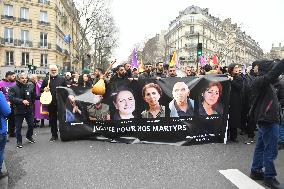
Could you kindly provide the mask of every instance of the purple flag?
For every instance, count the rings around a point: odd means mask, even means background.
[[[200,56],[200,62],[201,66],[205,66],[207,64],[206,61],[205,57],[204,56]]]
[[[134,68],[138,68],[139,67],[138,62],[138,55],[136,47],[135,49],[134,47],[133,54],[131,67]]]

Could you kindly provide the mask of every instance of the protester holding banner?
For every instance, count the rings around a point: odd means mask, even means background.
[[[142,90],[142,94],[143,98],[147,104],[148,104],[149,108],[148,110],[144,110],[141,114],[143,119],[144,118],[152,118],[165,117],[165,106],[163,106],[159,104],[159,100],[162,94],[162,90],[158,84],[150,83],[144,86]]]
[[[4,159],[4,151],[7,140],[7,120],[6,120],[8,116],[11,112],[11,109],[3,93],[0,90],[0,180],[8,175],[7,172],[5,173],[2,172],[2,166]]]
[[[256,97],[250,111],[250,116],[257,122],[258,130],[258,136],[254,154],[253,158],[253,162],[251,168],[251,173],[250,177],[255,180],[264,180],[264,184],[272,188],[284,188],[284,186],[279,184],[276,178],[277,173],[275,168],[274,161],[277,157],[278,151],[278,146],[280,114],[279,113],[280,108],[275,86],[274,86],[277,82],[278,77],[284,72],[284,60],[283,58],[280,62],[269,61],[265,60],[257,62],[259,75],[254,79],[252,86],[253,96],[257,96]]]
[[[147,79],[154,78],[155,78],[155,75],[152,71],[152,64],[149,62],[148,62],[144,64],[144,69],[145,69],[143,73],[139,75],[139,79],[144,79],[149,78]]]
[[[23,120],[25,119],[28,125],[28,129],[26,135],[27,140],[31,143],[35,143],[35,141],[32,136],[33,135],[34,123],[34,106],[35,94],[33,86],[27,84],[28,79],[28,75],[26,73],[22,73],[18,75],[18,78],[16,86],[12,87],[10,90],[9,94],[9,98],[13,104],[15,117],[16,134],[17,142],[17,148],[21,148],[23,147],[22,142],[21,127],[22,129]]]
[[[234,142],[238,142],[237,137],[237,129],[242,127],[241,126],[241,116],[242,106],[241,92],[243,81],[239,74],[240,74],[240,68],[238,64],[233,63],[229,65],[228,69],[229,75],[230,73],[231,85],[230,99],[229,116],[229,133],[230,141]]]
[[[41,88],[41,92],[46,91],[50,91],[52,96],[52,100],[50,104],[48,105],[49,117],[49,124],[51,128],[51,132],[52,136],[50,140],[50,142],[53,142],[57,140],[58,138],[57,118],[57,105],[56,92],[56,88],[59,86],[67,86],[67,84],[65,78],[58,75],[58,69],[56,65],[50,65],[49,68],[50,73],[50,77],[47,77],[43,82]],[[48,81],[50,78],[50,83],[48,87]]]
[[[163,62],[159,62],[155,65],[157,66],[155,74],[156,78],[156,79],[165,78],[166,78],[166,74],[164,72],[164,63]]]
[[[170,66],[168,70],[168,77],[176,77],[177,75],[176,71],[176,67],[174,66]]]
[[[201,102],[199,108],[199,114],[202,115],[207,115],[222,114],[223,112],[223,108],[219,100],[222,95],[222,85],[218,82],[210,82],[204,89],[201,94]]]
[[[193,116],[194,112],[194,102],[193,100],[189,98],[190,92],[190,91],[186,83],[182,82],[177,82],[173,87],[172,93],[174,98],[169,104],[170,113],[170,117],[192,116]]]
[[[135,100],[132,90],[125,87],[122,87],[112,94],[113,98],[113,102],[116,109],[116,111],[113,117],[113,120],[117,120],[134,118],[133,112],[135,111]]]

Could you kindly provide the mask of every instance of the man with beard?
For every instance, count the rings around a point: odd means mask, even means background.
[[[168,77],[176,77],[177,75],[176,71],[176,67],[174,66],[170,66],[168,70]]]
[[[173,97],[174,98],[169,104],[170,113],[170,117],[190,116],[193,116],[194,112],[194,102],[192,99],[188,98],[190,94],[190,91],[187,85],[183,82],[176,82],[174,86],[172,91]]]
[[[164,72],[164,63],[163,62],[159,62],[158,64],[157,62],[156,74],[155,72],[156,79],[165,78],[166,78],[166,74]]]
[[[49,67],[50,77],[48,77],[44,80],[43,81],[41,88],[41,91],[50,91],[52,96],[52,102],[48,105],[49,117],[49,125],[51,128],[51,132],[52,136],[50,140],[50,142],[53,142],[57,140],[58,138],[57,116],[57,105],[56,92],[56,88],[60,86],[67,86],[67,84],[65,78],[58,75],[58,69],[56,65],[50,65]],[[48,81],[50,78],[50,83],[48,87]]]
[[[139,76],[139,79],[144,79],[149,78],[147,79],[154,78],[155,78],[155,76],[153,72],[152,71],[152,66],[150,62],[146,62],[148,63],[145,63],[144,68],[145,69],[143,73]]]
[[[95,69],[93,76],[93,85],[95,85],[100,79],[101,78],[102,78],[104,74],[103,75],[103,70],[102,69],[98,67],[98,68]]]
[[[126,73],[126,71],[123,65],[118,65],[115,70],[116,70],[116,74],[111,78],[111,82],[115,82],[120,81],[127,80]]]
[[[131,65],[129,63],[125,63],[124,66],[126,73],[126,77],[128,78],[132,78],[132,76]]]
[[[16,85],[16,76],[14,72],[8,71],[5,75],[5,80],[4,78],[1,82],[0,80],[0,89],[3,93],[11,108],[11,113],[8,117],[8,129],[9,137],[15,137],[15,131],[14,114],[13,107],[10,101],[9,102],[9,97],[8,93],[10,88]]]
[[[18,75],[18,79],[16,85],[11,88],[9,92],[9,98],[13,104],[14,110],[15,124],[16,128],[17,148],[22,148],[22,138],[21,131],[23,120],[25,119],[28,125],[28,129],[26,135],[26,137],[29,143],[35,143],[35,141],[32,136],[33,135],[34,121],[34,108],[35,92],[33,86],[27,83],[28,81],[28,77],[26,73],[22,73]]]

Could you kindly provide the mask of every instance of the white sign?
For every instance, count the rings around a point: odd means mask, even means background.
[[[48,68],[44,68],[40,67],[35,70],[30,70],[26,67],[20,67],[6,66],[2,66],[4,67],[0,67],[0,71],[1,79],[5,78],[5,76],[6,72],[11,71],[15,72],[16,74],[16,75],[20,73],[24,73],[23,72],[30,74],[28,75],[33,74],[37,74],[38,76],[45,77],[48,72]]]

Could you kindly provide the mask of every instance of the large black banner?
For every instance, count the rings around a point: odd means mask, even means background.
[[[60,134],[61,140],[95,139],[113,142],[134,143],[158,143],[178,145],[186,145],[216,142],[222,143],[226,140],[225,137],[228,115],[228,107],[230,87],[230,83],[225,75],[213,75],[201,77],[167,78],[156,80],[135,80],[131,81],[127,80],[114,82],[107,85],[107,93],[103,96],[92,94],[91,89],[80,87],[71,88],[61,87],[57,88],[58,112]]]

